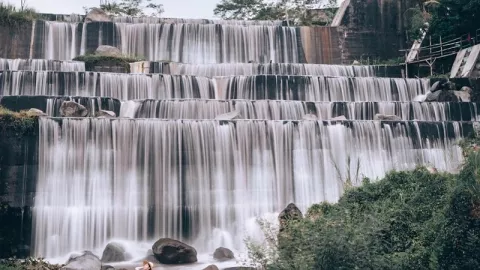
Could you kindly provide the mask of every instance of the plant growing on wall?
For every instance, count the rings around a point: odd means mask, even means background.
[[[162,4],[158,3],[154,0],[118,0],[120,1],[112,0],[102,0],[99,7],[107,13],[107,14],[119,16],[132,16],[136,17],[143,16],[150,16],[159,17],[163,14],[164,10]],[[85,10],[87,13],[90,8],[85,8]]]

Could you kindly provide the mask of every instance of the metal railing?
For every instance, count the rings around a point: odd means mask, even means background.
[[[480,29],[477,29],[474,35],[469,34],[465,34],[459,37],[453,38],[445,38],[439,37],[438,41],[433,41],[431,36],[425,38],[423,43],[428,42],[429,45],[414,49],[400,50],[407,56],[410,52],[415,50],[417,51],[416,56],[413,60],[408,61],[408,63],[428,62],[435,61],[435,59],[449,56],[457,54],[461,50],[475,45],[480,43]]]

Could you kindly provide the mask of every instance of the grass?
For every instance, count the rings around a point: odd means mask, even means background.
[[[30,23],[38,17],[37,13],[34,9],[28,8],[22,10],[8,3],[0,2],[0,26],[15,27],[20,27],[26,24]]]
[[[103,65],[110,66],[120,66],[125,68],[130,73],[130,63],[136,62],[145,60],[144,58],[132,56],[124,56],[120,57],[108,56],[102,56],[91,54],[79,56],[72,60],[85,62],[86,70],[93,71],[95,66]]]
[[[18,136],[23,136],[32,134],[36,134],[38,123],[38,116],[33,113],[26,111],[15,112],[0,106],[0,133],[8,132],[10,133],[12,132]]]

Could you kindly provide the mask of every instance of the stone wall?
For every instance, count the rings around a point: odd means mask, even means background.
[[[38,166],[38,129],[37,124],[29,132],[25,133],[20,129],[5,122],[5,118],[0,117],[0,221],[0,235],[0,258],[13,256],[22,257],[28,256],[30,252],[31,233],[32,223],[32,210],[35,191]]]
[[[26,24],[21,27],[12,26],[10,27],[4,26],[0,26],[0,58],[30,58],[30,50],[31,40],[32,24]]]
[[[406,44],[404,22],[404,12],[414,5],[415,1],[411,0],[350,0],[350,4],[345,13],[339,27],[342,56],[342,64],[350,64],[355,60],[368,59],[387,59],[403,57],[404,55],[400,50],[410,46]]]

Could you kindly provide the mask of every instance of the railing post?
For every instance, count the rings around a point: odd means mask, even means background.
[[[441,56],[443,56],[443,52],[442,41],[442,37],[441,36],[439,37],[440,41],[440,48]]]

